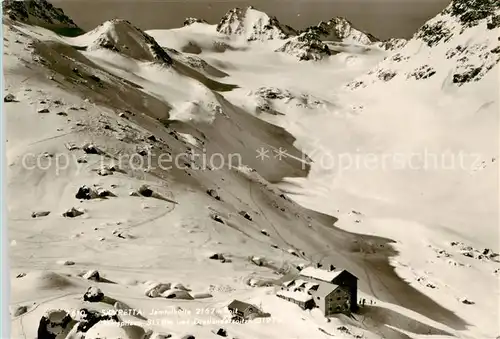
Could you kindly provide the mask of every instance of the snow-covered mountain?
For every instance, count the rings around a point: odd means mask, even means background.
[[[281,52],[289,54],[294,56],[298,58],[298,60],[305,61],[317,61],[336,53],[331,51],[329,47],[321,40],[318,34],[313,31],[308,31],[302,33],[298,36],[292,38],[288,41],[282,46],[277,49],[276,48],[276,52]]]
[[[283,25],[278,21],[278,19],[258,10],[251,6],[244,8],[235,8],[228,11],[223,17],[217,26],[217,31],[220,33],[231,36],[233,35],[240,36],[249,41],[259,41],[285,39],[296,33],[291,27]]]
[[[309,31],[317,34],[322,41],[335,41],[368,45],[379,40],[370,34],[361,31],[355,28],[351,22],[342,17],[335,17],[328,21],[321,21],[318,25],[307,28],[303,31]]]
[[[353,81],[349,86],[356,88],[365,86],[369,83],[378,82],[416,80],[424,80],[432,77],[440,87],[451,85],[459,86],[480,80],[500,62],[500,44],[498,38],[498,27],[500,27],[500,3],[490,0],[473,2],[473,6],[467,1],[455,0],[439,14],[424,24],[414,35],[412,39],[405,43],[396,43],[403,46],[398,48],[376,67],[367,74]]]
[[[157,42],[152,37],[133,25],[128,20],[114,19],[102,24],[93,30],[79,37],[74,39],[74,43],[85,47],[90,51],[100,49],[106,49],[139,60],[160,62],[170,66],[172,60],[165,50],[159,46]]]
[[[194,23],[203,23],[207,24],[208,22],[203,19],[196,18],[192,17],[189,17],[184,20],[183,26],[188,26],[193,24]]]
[[[4,117],[6,122],[7,200],[11,273],[11,338],[68,339],[189,339],[221,336],[246,339],[408,338],[493,338],[497,336],[499,259],[498,236],[498,57],[498,6],[497,2],[455,0],[448,8],[423,26],[411,40],[391,39],[382,43],[338,20],[296,35],[275,19],[252,8],[230,11],[218,26],[188,18],[184,27],[143,32],[127,20],[109,20],[90,32],[71,38],[49,25],[44,10],[33,10],[29,21],[8,13],[4,19]],[[318,307],[307,311],[275,295],[283,283],[297,276],[303,266],[345,268],[358,278],[359,313],[325,317]],[[232,322],[228,306],[233,300],[246,301],[271,317],[241,324]]]

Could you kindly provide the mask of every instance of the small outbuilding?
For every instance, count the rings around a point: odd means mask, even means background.
[[[238,300],[234,300],[228,305],[228,309],[232,315],[232,320],[239,321],[245,321],[251,319],[256,316],[259,315],[260,311],[256,306]]]
[[[312,296],[304,292],[296,291],[291,291],[284,289],[279,291],[278,291],[276,295],[281,298],[290,302],[297,304],[300,308],[304,310],[308,309],[312,309],[315,307],[315,303]]]

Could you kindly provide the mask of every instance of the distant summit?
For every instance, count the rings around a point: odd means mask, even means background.
[[[327,45],[321,41],[319,35],[313,32],[309,31],[303,33],[298,36],[291,39],[282,46],[275,51],[280,52],[286,53],[292,55],[296,57],[301,61],[315,61],[320,60],[331,55],[336,53],[331,51]]]
[[[293,35],[296,35],[296,31],[291,27],[281,24],[276,17],[272,17],[263,12],[257,10],[251,6],[244,9],[240,8],[235,8],[228,11],[221,20],[216,29],[220,34],[242,36],[248,41],[259,41],[285,39]]]
[[[62,9],[55,7],[50,3],[45,0],[27,0],[23,1],[5,0],[2,3],[3,13],[5,17],[11,20],[19,21],[27,24],[40,26],[49,29],[54,30],[61,34],[74,32],[70,34],[79,34],[83,32],[72,19],[65,15]]]
[[[208,24],[208,22],[203,19],[196,18],[192,17],[189,17],[184,20],[183,26],[187,26],[191,25],[195,23],[199,23]]]
[[[165,50],[159,46],[155,39],[138,28],[134,26],[127,20],[116,19],[105,22],[90,32],[86,34],[84,39],[88,39],[89,42],[87,46],[88,50],[93,50],[102,48],[114,51],[135,59],[146,61],[161,62],[169,65],[172,64],[172,60]]]
[[[341,17],[335,17],[328,21],[321,21],[318,25],[307,28],[302,32],[311,32],[317,34],[320,40],[325,41],[330,41],[354,43],[367,45],[380,40],[370,34],[363,32],[353,27],[352,23],[346,19]]]

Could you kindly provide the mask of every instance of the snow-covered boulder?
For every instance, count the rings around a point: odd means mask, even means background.
[[[75,322],[67,311],[60,309],[54,310],[48,310],[41,318],[39,322],[37,337],[40,338],[65,338],[67,333],[70,331]]]
[[[10,93],[9,93],[4,96],[4,102],[12,102],[16,101],[16,99],[14,95]]]
[[[113,322],[105,321],[101,321],[90,328],[85,335],[85,339],[101,339],[105,338],[110,339],[119,339],[144,339],[147,333],[142,327],[125,323]]]
[[[10,306],[9,309],[10,312],[13,317],[17,317],[28,312],[28,307],[24,305],[20,305],[22,306]]]
[[[90,270],[88,271],[82,275],[82,279],[83,278],[87,280],[90,280],[98,282],[101,280],[100,273],[96,270]]]
[[[192,300],[194,299],[189,292],[182,290],[173,289],[169,289],[161,294],[161,296],[166,298],[169,299],[177,299]]]
[[[98,287],[92,286],[88,288],[83,297],[84,302],[85,301],[92,302],[99,302],[103,300],[104,298],[104,294]]]
[[[179,283],[172,283],[171,288],[172,289],[177,290],[190,291],[192,291],[183,285],[184,284]]]
[[[72,209],[69,209],[62,214],[63,217],[70,218],[74,218],[80,216],[84,214],[84,212],[82,209],[78,209],[74,207],[70,208]]]
[[[168,283],[163,283],[153,282],[146,285],[145,294],[147,296],[151,298],[155,298],[161,296],[162,293],[170,289],[172,284]]]

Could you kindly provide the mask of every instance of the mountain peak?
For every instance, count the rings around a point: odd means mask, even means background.
[[[355,28],[350,21],[343,17],[335,17],[327,21],[320,21],[318,25],[307,28],[302,32],[311,31],[318,35],[320,40],[325,41],[339,41],[344,42],[364,44],[367,45],[379,40],[372,35],[364,32]]]
[[[275,51],[280,52],[286,53],[292,55],[296,57],[301,61],[317,61],[334,54],[325,43],[320,40],[319,35],[312,31],[302,32],[299,36],[293,38],[288,41],[282,46]]]
[[[222,34],[229,35],[243,36],[248,41],[261,40],[259,41],[282,39],[286,39],[291,35],[295,35],[296,33],[292,28],[281,24],[276,17],[267,14],[258,10],[254,6],[250,6],[244,9],[238,7],[231,9],[226,13],[217,26],[217,31]]]
[[[90,32],[86,34],[91,39],[91,43],[87,46],[89,50],[101,49],[102,48],[111,50],[138,60],[161,62],[169,65],[172,64],[172,60],[167,53],[158,44],[152,37],[133,25],[129,21],[121,19],[114,19],[105,22]]]
[[[207,24],[208,22],[206,20],[192,17],[187,17],[184,21],[183,26],[187,26],[191,25],[195,23],[200,23]]]
[[[50,29],[72,29],[81,31],[74,21],[65,14],[62,9],[56,7],[45,0],[27,0],[23,1],[9,0],[4,0],[2,5],[4,16],[12,20],[23,22],[27,24],[35,25]]]
[[[481,23],[485,24],[487,31],[500,27],[500,2],[493,0],[472,1],[466,0],[453,0],[450,5],[435,17],[424,24],[415,34],[413,38],[424,41],[430,47],[449,41],[455,36],[463,34],[466,30],[477,26]]]
[[[402,39],[391,39],[378,45],[393,52],[368,73],[353,81],[347,86],[353,89],[372,83],[395,81],[405,82],[414,81],[427,81],[432,78],[429,83],[437,85],[441,88],[448,86],[460,87],[472,83],[481,81],[493,69],[500,63],[500,47],[496,28],[500,27],[500,2],[489,0],[475,1],[455,0],[440,13],[426,22],[414,35],[408,42]]]

